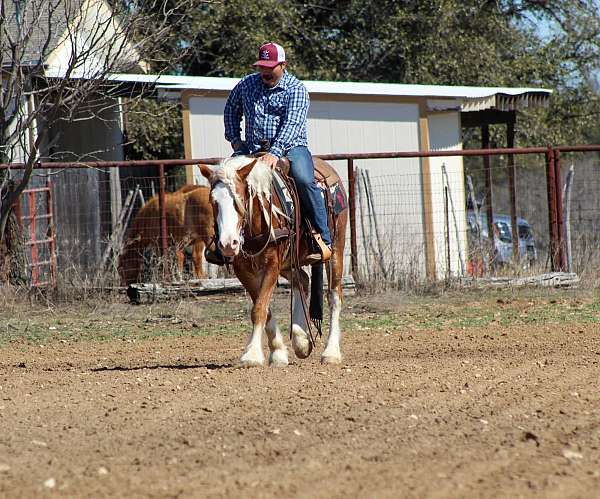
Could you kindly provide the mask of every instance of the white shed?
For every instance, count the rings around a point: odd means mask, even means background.
[[[483,112],[481,124],[509,122],[503,118],[498,121],[490,121],[490,113],[506,113],[514,119],[514,112],[522,107],[547,103],[551,91],[545,89],[460,87],[370,83],[304,81],[312,99],[308,120],[309,145],[313,154],[360,153],[455,150],[462,148],[461,118],[468,112],[473,117]],[[387,271],[396,275],[409,273],[418,277],[439,277],[464,274],[467,241],[464,176],[462,157],[446,157],[360,160],[354,166],[368,171],[373,195],[372,209],[376,217],[366,217],[367,207],[365,198],[357,210],[357,234],[360,266],[377,265],[377,254],[393,265],[383,264]],[[222,157],[231,155],[230,145],[224,140],[223,109],[227,96],[238,80],[230,78],[192,77],[160,77],[157,85],[165,93],[180,93],[183,107],[183,121],[186,158]],[[195,167],[188,168],[188,181],[198,183],[205,182]],[[346,161],[333,162],[343,179],[347,179]],[[376,218],[378,227],[368,226],[372,224]]]

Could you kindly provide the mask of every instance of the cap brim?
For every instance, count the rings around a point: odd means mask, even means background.
[[[258,66],[262,67],[273,68],[285,61],[278,62],[276,61],[263,60],[259,60],[253,64],[254,67]]]

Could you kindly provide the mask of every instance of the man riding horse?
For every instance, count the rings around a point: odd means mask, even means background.
[[[225,137],[231,144],[235,156],[265,152],[260,161],[275,169],[281,157],[287,157],[290,163],[289,175],[294,179],[303,215],[311,225],[315,251],[306,258],[305,264],[326,263],[331,257],[331,238],[328,226],[325,202],[315,181],[313,160],[307,145],[306,119],[310,102],[308,93],[303,83],[286,71],[285,49],[273,42],[264,44],[259,48],[258,59],[253,66],[259,71],[243,78],[230,93],[224,111]],[[220,265],[225,263],[217,244],[207,248],[205,254],[207,261]],[[245,125],[245,140],[241,140],[241,124],[243,116]]]

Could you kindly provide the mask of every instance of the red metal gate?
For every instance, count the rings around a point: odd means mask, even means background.
[[[28,265],[31,270],[31,285],[35,287],[52,286],[56,285],[57,262],[56,257],[56,240],[54,227],[52,195],[52,183],[48,180],[46,186],[37,188],[23,190],[24,204],[23,209],[27,214],[21,216],[21,223],[26,230],[29,238],[25,243],[28,249],[30,263]],[[40,208],[45,211],[40,213]]]

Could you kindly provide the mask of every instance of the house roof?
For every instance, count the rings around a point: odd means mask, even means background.
[[[464,112],[494,109],[503,111],[518,110],[527,107],[546,106],[552,93],[549,89],[537,88],[484,87],[464,86],[417,85],[359,82],[303,81],[310,94],[335,95],[406,97],[427,97],[429,109],[436,110],[459,109]],[[116,74],[111,76],[112,80],[127,83],[152,85],[157,91],[159,96],[178,99],[183,90],[214,92],[230,91],[240,79],[234,78],[204,77],[164,75],[138,75]]]
[[[117,53],[117,62],[125,68],[140,65],[139,56],[129,43],[120,42],[121,33],[114,31],[119,22],[113,11],[105,0],[30,0],[26,2],[20,1],[9,1],[5,3],[5,33],[0,32],[0,36],[7,34],[14,40],[19,51],[16,58],[20,66],[44,66],[52,77],[63,75],[75,46],[83,60],[91,60],[94,56],[99,61],[104,61],[109,46],[118,43],[121,48]],[[86,63],[79,62],[77,66],[85,66]]]
[[[84,0],[34,0],[26,2],[16,2],[10,1],[5,3],[6,29],[13,40],[23,40],[29,35],[29,40],[19,44],[24,51],[20,59],[22,65],[36,65],[42,62],[58,45],[69,24],[81,9]]]

